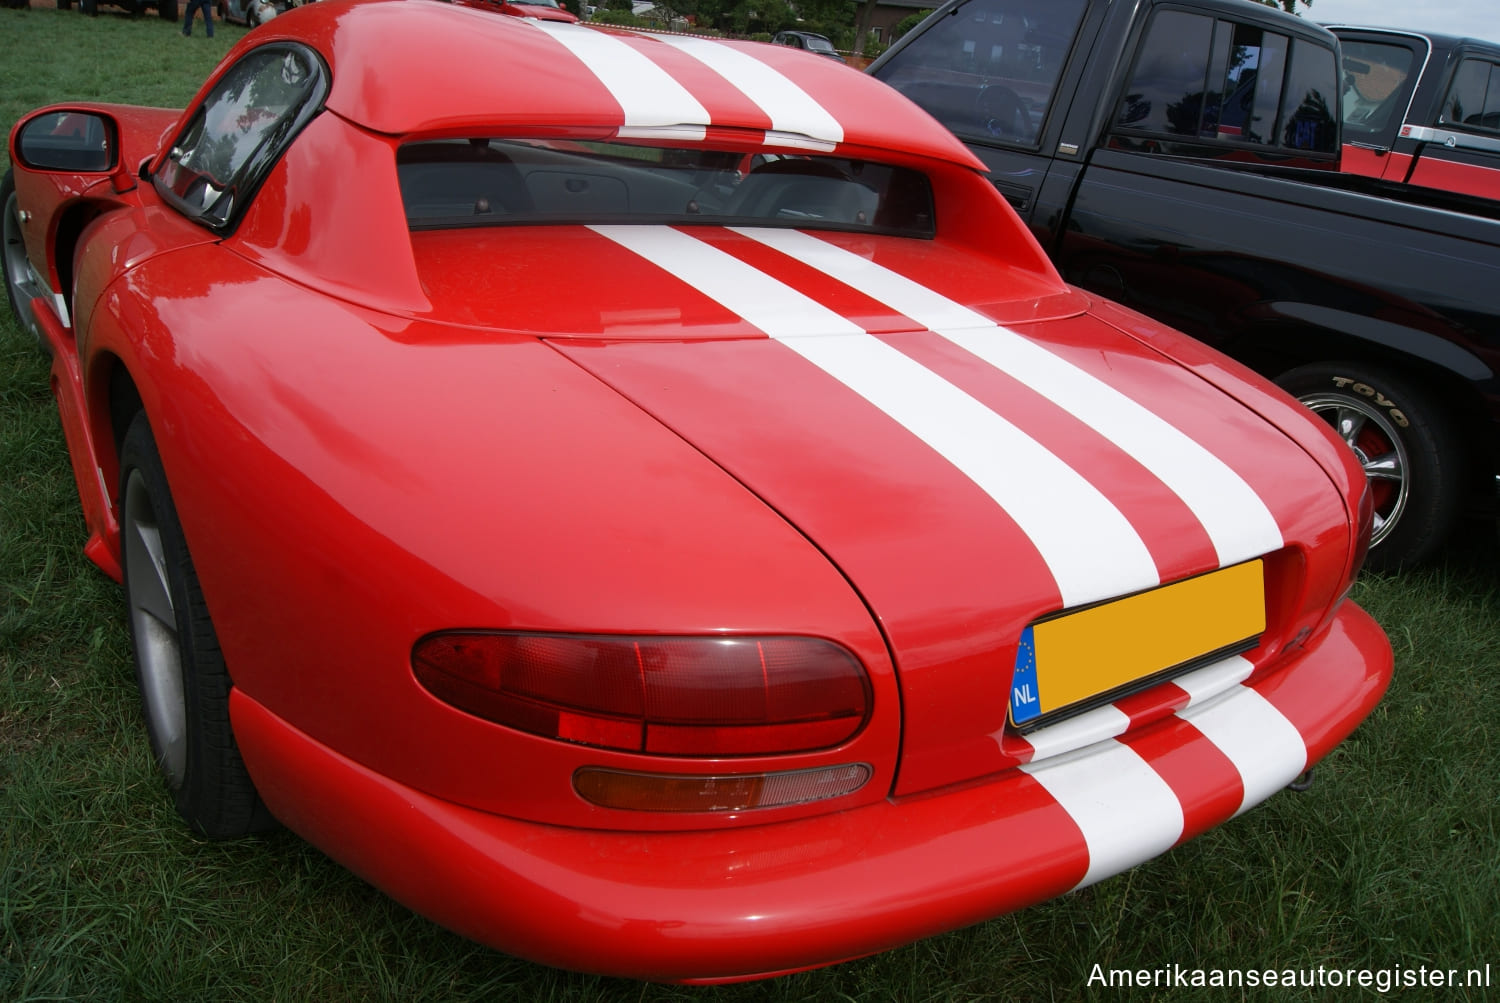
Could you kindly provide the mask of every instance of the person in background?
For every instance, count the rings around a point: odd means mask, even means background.
[[[211,0],[189,0],[182,28],[183,37],[190,36],[195,11],[201,9],[204,17],[207,37],[212,39],[214,32],[214,25]]]

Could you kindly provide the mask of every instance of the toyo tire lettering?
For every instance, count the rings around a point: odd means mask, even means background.
[[[1375,521],[1369,567],[1390,570],[1430,558],[1455,523],[1463,493],[1464,451],[1451,418],[1420,385],[1363,363],[1321,363],[1300,367],[1284,374],[1275,381],[1325,420],[1356,454],[1368,476],[1374,497]]]

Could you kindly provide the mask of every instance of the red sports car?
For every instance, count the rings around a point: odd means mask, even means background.
[[[880,82],[789,47],[624,33],[510,18],[432,0],[330,1],[295,9],[244,38],[184,112],[74,103],[33,112],[14,128],[4,198],[5,269],[12,305],[53,354],[53,378],[89,532],[86,553],[125,587],[149,734],[177,807],[197,831],[226,837],[280,821],[410,907],[488,945],[551,965],[661,981],[755,978],[854,958],[1019,908],[1118,873],[1250,808],[1305,772],[1372,709],[1389,681],[1392,654],[1381,630],[1345,596],[1363,558],[1371,518],[1362,469],[1324,425],[1284,394],[1202,345],[1064,284],[969,153],[934,121]]]

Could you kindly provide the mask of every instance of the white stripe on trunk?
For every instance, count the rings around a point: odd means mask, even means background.
[[[926,368],[809,297],[748,264],[685,233],[671,228],[623,225],[590,227],[713,299],[849,387],[930,446],[995,500],[1027,535],[1051,571],[1067,608],[1160,585],[1155,563],[1139,534],[1114,504],[1080,474],[995,412]]]
[[[1029,340],[912,279],[806,233],[788,229],[736,228],[737,232],[799,260],[925,326],[1042,394],[1129,454],[1154,474],[1190,508],[1210,537],[1222,567],[1281,549],[1284,542],[1277,522],[1262,499],[1231,467],[1181,430],[1115,388]]]

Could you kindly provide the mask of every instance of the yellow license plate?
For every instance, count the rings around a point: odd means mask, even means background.
[[[1011,692],[1010,717],[1016,727],[1027,730],[1113,698],[1209,659],[1252,648],[1265,629],[1264,575],[1262,561],[1256,560],[1036,623],[1025,630],[1017,656]]]

